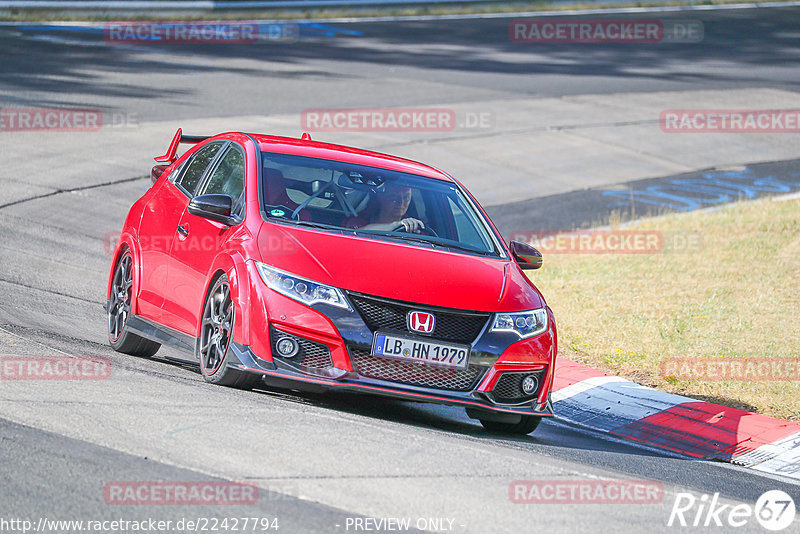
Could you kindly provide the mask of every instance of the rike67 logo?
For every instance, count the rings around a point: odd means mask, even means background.
[[[794,500],[786,493],[780,490],[771,490],[762,494],[756,502],[754,507],[748,504],[722,504],[719,499],[719,492],[712,495],[704,494],[699,497],[691,493],[685,492],[678,493],[667,523],[668,526],[693,527],[717,527],[734,528],[743,527],[751,523],[753,517],[765,529],[771,531],[782,531],[791,525],[795,519],[796,511]]]

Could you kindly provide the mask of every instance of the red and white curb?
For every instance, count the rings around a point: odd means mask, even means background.
[[[800,479],[800,424],[659,391],[565,359],[558,359],[552,398],[556,415],[560,418],[622,438],[698,458],[725,461],[770,473]]]

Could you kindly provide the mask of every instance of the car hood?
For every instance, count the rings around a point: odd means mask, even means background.
[[[513,261],[488,258],[413,245],[354,236],[264,222],[258,236],[258,246],[262,261],[277,268],[315,281],[360,293],[429,305],[480,311],[518,311],[542,307],[545,300]]]

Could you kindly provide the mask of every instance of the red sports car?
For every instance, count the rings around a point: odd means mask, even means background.
[[[553,416],[549,399],[557,350],[557,336],[553,313],[523,271],[541,266],[541,254],[523,243],[511,242],[508,247],[476,200],[456,179],[430,166],[384,154],[312,141],[306,134],[300,139],[230,132],[210,137],[184,136],[179,129],[166,155],[156,158],[150,189],[132,206],[114,252],[107,292],[109,339],[114,350],[138,356],[153,356],[163,342],[192,351],[207,382],[245,388],[262,382],[275,387],[334,389],[463,407],[489,430],[526,434],[534,431],[543,416]],[[194,145],[180,157],[175,157],[180,142]]]

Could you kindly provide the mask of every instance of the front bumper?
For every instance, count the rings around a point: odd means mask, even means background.
[[[552,313],[548,308],[549,328],[543,334],[522,340],[515,334],[488,331],[493,315],[487,312],[474,312],[407,303],[347,292],[352,309],[347,310],[323,304],[308,306],[269,289],[261,281],[257,272],[252,272],[248,295],[239,299],[243,313],[230,350],[236,358],[229,366],[242,371],[260,374],[266,383],[284,388],[346,391],[392,397],[414,401],[459,406],[474,410],[523,415],[553,416],[550,398],[557,347],[557,335]],[[438,340],[470,345],[469,370],[477,372],[469,376],[450,376],[451,380],[428,379],[431,373],[418,367],[410,377],[400,363],[397,373],[380,368],[383,362],[369,361],[375,332],[403,333],[405,308],[454,315],[485,315],[485,320],[479,324],[453,323],[444,338]],[[534,395],[519,399],[497,398],[501,379],[511,373],[539,373],[540,387]],[[309,350],[316,353],[312,361],[297,362],[298,358],[288,359],[276,356],[274,342],[285,333],[310,344]],[[400,323],[385,322],[379,325],[363,303],[366,299],[398,310],[385,309],[381,312],[401,319]],[[319,357],[319,350],[326,352],[324,362]],[[462,336],[459,342],[454,336]]]
[[[238,362],[229,362],[230,367],[245,372],[260,374],[266,384],[281,387],[291,387],[316,390],[334,390],[383,396],[413,401],[455,406],[511,414],[550,417],[554,415],[548,391],[544,403],[536,399],[524,403],[512,405],[501,405],[493,401],[491,394],[477,389],[465,392],[429,388],[400,383],[372,379],[360,376],[354,371],[329,367],[326,372],[314,373],[304,372],[287,365],[278,360],[270,362],[258,357],[249,347],[233,342],[230,348]]]

